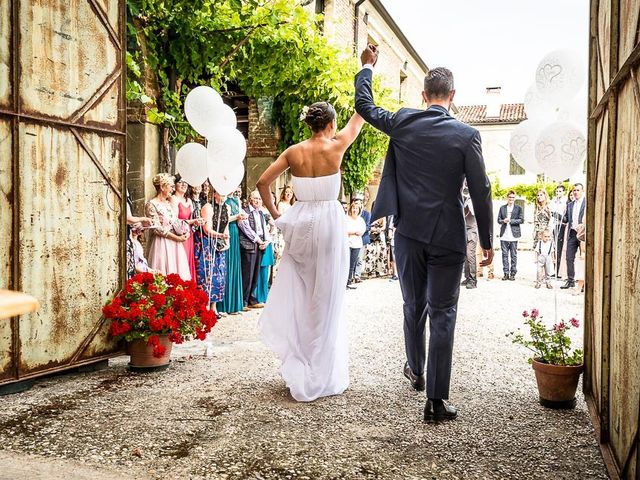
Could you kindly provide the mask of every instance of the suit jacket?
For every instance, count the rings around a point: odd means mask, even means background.
[[[568,224],[568,232],[571,232],[571,228],[575,228],[578,226],[572,224],[573,220],[573,212],[575,204],[575,200],[567,204],[567,209],[563,219],[563,223]],[[578,223],[584,223],[584,216],[586,204],[586,198],[584,198],[581,206],[578,218]]]
[[[256,253],[258,250],[258,246],[256,242],[245,233],[243,229],[239,222],[239,235],[240,245],[241,251],[248,253]],[[256,223],[254,215],[251,214],[252,209],[249,207],[248,218],[244,221],[248,222],[250,228],[252,232],[256,232]],[[266,238],[266,230],[267,226],[264,220],[264,216],[261,212],[261,224],[263,233],[259,238],[264,241]]]
[[[510,218],[510,222],[512,234],[514,238],[521,238],[521,229],[520,225],[524,222],[524,217],[522,208],[514,203]],[[502,205],[499,210],[497,222],[501,225],[500,230],[500,236],[502,236],[506,229],[506,224],[503,222],[507,215],[507,205]]]
[[[491,186],[487,176],[481,150],[480,134],[477,130],[451,117],[445,107],[433,106],[426,110],[403,108],[394,113],[376,106],[372,94],[372,70],[365,68],[358,73],[355,80],[356,90],[355,105],[357,111],[368,123],[391,137],[372,216],[372,221],[388,215],[394,215],[397,232],[409,238],[462,253],[466,252],[466,232],[461,191],[463,181],[466,176],[477,220],[480,246],[485,249],[492,248],[493,222]]]

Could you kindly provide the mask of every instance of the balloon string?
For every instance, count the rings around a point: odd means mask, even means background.
[[[213,238],[211,233],[207,233],[208,244],[211,252],[212,261],[207,260],[205,255],[204,261],[205,267],[205,284],[207,288],[207,294],[210,295],[211,287],[213,283],[213,279],[212,278],[216,260],[216,255],[218,242],[218,238]],[[219,230],[220,230],[221,215],[222,207],[225,207],[223,202],[219,207],[219,209],[217,221],[217,225],[215,230],[218,235],[220,234]],[[215,197],[212,206],[215,205]]]

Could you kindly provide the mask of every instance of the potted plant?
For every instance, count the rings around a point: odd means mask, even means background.
[[[123,290],[103,308],[103,315],[112,321],[109,330],[110,335],[128,342],[128,352],[130,356],[130,369],[135,370],[144,370],[165,368],[169,365],[172,343],[181,343],[194,337],[203,340],[217,322],[216,314],[207,308],[209,301],[205,292],[192,281],[185,281],[175,274],[168,275],[145,273],[139,273],[128,280]]]
[[[530,312],[526,311],[522,313],[525,323],[529,329],[529,338],[526,338],[519,330],[506,335],[513,337],[512,342],[524,346],[534,353],[529,360],[535,372],[541,405],[552,408],[574,408],[576,404],[575,394],[580,374],[583,370],[583,351],[579,349],[571,350],[571,340],[567,333],[573,327],[579,327],[579,321],[575,318],[571,318],[568,323],[562,321],[548,328],[542,320],[538,310],[534,308]]]

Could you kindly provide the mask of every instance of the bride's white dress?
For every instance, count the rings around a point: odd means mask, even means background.
[[[344,210],[337,200],[340,188],[341,178],[339,173],[321,177],[291,177],[297,202],[275,222],[283,234],[286,246],[260,322],[262,339],[282,360],[281,373],[293,397],[299,401],[311,401],[320,397],[343,393],[349,384],[347,331],[343,311],[343,303],[348,273],[349,261]]]

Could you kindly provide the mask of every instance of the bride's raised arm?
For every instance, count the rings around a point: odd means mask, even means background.
[[[350,119],[345,127],[336,133],[335,138],[342,153],[344,153],[350,145],[354,142],[361,130],[365,122],[363,118],[356,112]]]
[[[263,204],[268,210],[275,221],[280,215],[273,201],[270,189],[271,186],[281,174],[289,168],[289,163],[287,157],[288,149],[286,149],[263,173],[257,182],[256,187],[262,199]]]

